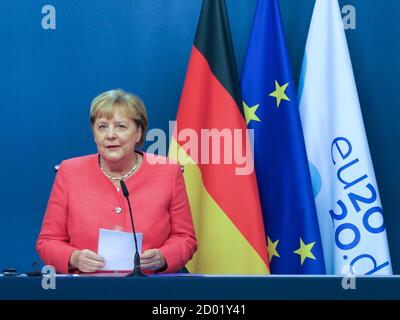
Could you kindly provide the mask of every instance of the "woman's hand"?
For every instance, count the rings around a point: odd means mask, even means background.
[[[70,258],[69,262],[71,266],[76,268],[80,270],[82,272],[91,273],[89,272],[94,272],[100,269],[105,266],[104,259],[99,256],[94,252],[90,250],[86,249],[82,250],[77,250],[73,252]]]
[[[155,249],[149,249],[145,251],[144,251],[140,259],[140,264],[141,268],[149,270],[157,270],[161,269],[166,266],[166,262],[163,256],[160,251],[161,250]]]

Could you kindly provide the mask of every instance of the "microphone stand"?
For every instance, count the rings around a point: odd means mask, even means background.
[[[127,200],[129,209],[130,217],[132,228],[134,238],[135,250],[136,250],[134,258],[134,270],[125,277],[132,277],[137,276],[144,277],[145,275],[141,272],[140,265],[140,258],[138,249],[137,240],[134,224],[131,206],[129,198],[129,193],[127,188],[126,185],[122,179],[120,183],[123,194],[126,199]]]

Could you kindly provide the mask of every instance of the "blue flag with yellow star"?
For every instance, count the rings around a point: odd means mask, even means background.
[[[241,81],[244,113],[248,129],[254,129],[254,154],[255,168],[259,189],[267,238],[271,273],[280,274],[325,274],[324,258],[305,146],[299,113],[295,86],[292,74],[286,45],[278,0],[259,0],[257,6],[247,50]]]

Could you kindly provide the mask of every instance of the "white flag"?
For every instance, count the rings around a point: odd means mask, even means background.
[[[358,96],[339,7],[337,0],[316,0],[306,46],[299,88],[300,112],[310,167],[327,272],[332,274],[363,274],[386,275],[392,274],[392,269],[381,203],[362,118]]]

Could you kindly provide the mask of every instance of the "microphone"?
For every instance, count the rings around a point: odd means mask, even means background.
[[[136,276],[146,276],[141,272],[140,267],[140,258],[138,248],[136,235],[133,218],[131,206],[129,198],[129,193],[125,183],[123,180],[120,180],[120,183],[122,191],[124,196],[127,200],[129,209],[130,217],[132,228],[134,238],[135,250],[136,250],[134,258],[134,267],[133,271],[129,274],[128,273],[127,277]]]

